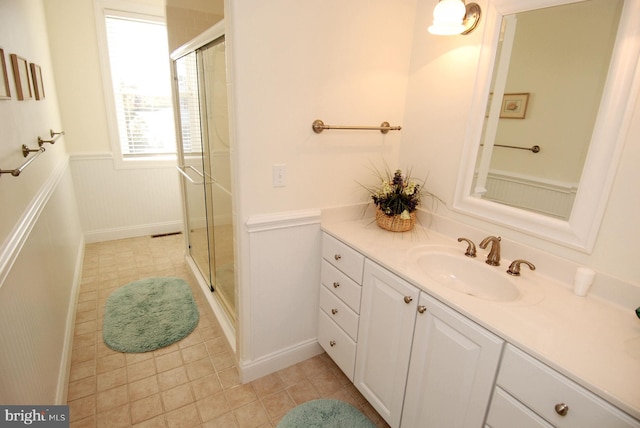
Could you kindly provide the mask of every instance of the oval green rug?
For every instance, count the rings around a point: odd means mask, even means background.
[[[375,425],[362,413],[358,409],[343,401],[332,399],[317,399],[301,404],[290,411],[281,419],[276,428],[375,428]]]
[[[178,278],[161,277],[144,279],[130,283],[113,292],[106,301],[103,328],[103,338],[106,345],[113,350],[132,353],[152,351],[169,345],[185,337],[193,331],[199,322],[199,313],[190,288],[186,281]]]

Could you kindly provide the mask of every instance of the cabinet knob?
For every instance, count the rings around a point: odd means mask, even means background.
[[[562,416],[564,416],[568,413],[569,407],[566,403],[555,404],[555,409],[556,413]]]
[[[334,308],[332,309],[331,310],[332,314],[335,315],[338,313],[338,310]]]
[[[414,299],[410,296],[404,296],[404,301],[406,304],[410,304],[413,300]]]
[[[426,306],[422,305],[420,305],[417,307],[417,311],[421,314],[425,312],[426,312],[427,309]]]
[[[337,344],[336,343],[334,340],[331,340],[329,343],[330,346],[333,347]]]
[[[335,260],[337,261],[341,259],[341,255],[339,254],[335,254],[334,257]]]
[[[333,286],[334,288],[338,288],[340,285],[340,283],[338,282],[333,282]]]

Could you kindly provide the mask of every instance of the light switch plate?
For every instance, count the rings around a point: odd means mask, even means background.
[[[272,183],[273,187],[286,187],[286,164],[274,164],[272,168]]]

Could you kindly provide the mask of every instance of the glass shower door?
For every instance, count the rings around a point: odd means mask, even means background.
[[[208,198],[209,227],[210,259],[212,284],[219,300],[233,319],[235,319],[235,283],[234,260],[233,221],[231,181],[231,151],[229,135],[229,126],[225,50],[224,38],[221,38],[198,50],[203,86],[200,91],[204,95],[201,100],[203,106],[202,113],[206,119],[203,123],[203,132],[207,135],[204,153],[204,160],[207,192]]]
[[[177,80],[178,94],[178,105],[181,135],[180,172],[184,177],[183,184],[184,188],[183,192],[187,225],[187,240],[189,244],[189,254],[204,278],[212,285],[211,274],[208,226],[206,182],[204,172],[205,158],[203,148],[199,91],[198,64],[196,52],[191,52],[175,61],[175,75]]]
[[[190,255],[202,275],[207,281],[217,300],[232,320],[236,320],[235,270],[231,181],[231,149],[230,145],[224,36],[175,61],[175,74],[177,79],[179,116],[181,131],[180,171],[184,177],[183,181],[189,248]]]

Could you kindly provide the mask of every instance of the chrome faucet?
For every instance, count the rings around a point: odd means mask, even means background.
[[[500,245],[501,237],[489,236],[484,239],[479,245],[480,249],[485,249],[490,242],[492,244],[489,254],[487,256],[486,263],[492,266],[500,266]]]

